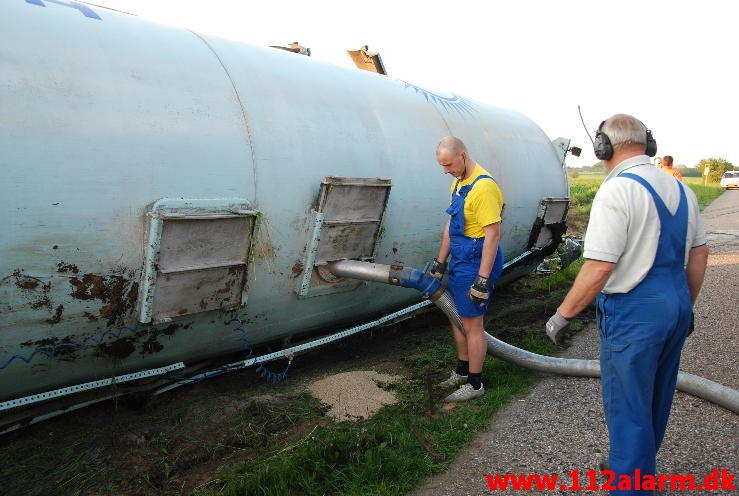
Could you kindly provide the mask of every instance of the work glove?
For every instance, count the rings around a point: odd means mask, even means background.
[[[430,276],[438,280],[442,279],[446,271],[447,267],[447,263],[440,262],[439,260],[435,258],[431,266],[429,273]]]
[[[686,337],[691,335],[694,331],[695,329],[695,325],[694,312],[691,311],[691,317],[689,326],[688,331]]]
[[[486,277],[478,275],[478,276],[474,284],[470,288],[467,294],[468,296],[474,303],[479,303],[481,307],[486,303],[489,298],[489,279]]]
[[[569,325],[570,321],[564,317],[557,311],[548,321],[546,324],[545,329],[547,336],[557,345],[561,344],[563,334]]]

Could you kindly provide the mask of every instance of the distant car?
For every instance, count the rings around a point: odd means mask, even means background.
[[[726,189],[735,188],[739,188],[739,171],[728,171],[730,172],[725,172],[720,181],[720,186]]]

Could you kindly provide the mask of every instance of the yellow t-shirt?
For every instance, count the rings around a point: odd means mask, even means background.
[[[504,202],[503,195],[496,182],[490,179],[480,179],[467,195],[464,207],[465,236],[476,238],[485,237],[483,227],[501,221],[501,215]],[[469,185],[480,175],[490,175],[486,170],[476,163],[471,175],[457,185],[456,179],[451,183],[450,194],[456,194],[459,188]]]

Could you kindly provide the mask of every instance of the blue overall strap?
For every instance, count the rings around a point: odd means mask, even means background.
[[[479,176],[470,184],[465,186],[458,190],[460,180],[458,179],[455,185],[454,191],[460,195],[464,194],[464,197],[470,191],[479,180],[487,178],[490,179],[494,179],[490,176],[484,174]],[[462,190],[465,190],[463,194]]]
[[[632,173],[621,173],[616,177],[625,177],[636,181],[642,185],[650,193],[654,200],[660,219],[664,217],[669,218],[675,217],[680,210],[685,206],[686,201],[685,192],[681,183],[676,180],[679,186],[680,192],[680,199],[678,208],[674,216],[669,210],[660,196],[656,192],[650,183],[640,176]]]
[[[673,270],[677,274],[684,274],[683,268],[689,215],[688,214],[687,200],[683,185],[679,181],[675,180],[678,185],[680,194],[679,203],[674,215],[670,213],[662,198],[658,195],[650,183],[640,176],[628,173],[619,175],[634,180],[642,185],[652,196],[660,221],[660,237],[657,254],[651,270]]]
[[[487,178],[493,179],[488,175],[480,175],[470,184],[462,187],[457,191],[460,181],[459,179],[455,185],[454,192],[452,195],[450,206],[446,209],[446,213],[450,215],[450,226],[449,233],[451,237],[464,235],[464,207],[467,195],[472,188],[480,179]]]

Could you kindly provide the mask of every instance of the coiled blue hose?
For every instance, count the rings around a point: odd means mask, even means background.
[[[194,377],[188,377],[180,375],[165,374],[162,378],[174,382],[183,382],[196,383],[206,379],[217,377],[224,374],[244,368],[243,366],[222,366],[200,372]],[[233,330],[239,333],[238,339],[242,342],[244,350],[246,351],[245,361],[255,357],[252,346],[246,335],[246,330],[244,324],[236,310],[229,311],[231,319],[226,324],[237,323]],[[292,363],[292,358],[288,358],[288,362],[284,370],[280,372],[272,372],[261,362],[256,361],[256,373],[267,382],[276,383],[287,379],[289,369]]]

